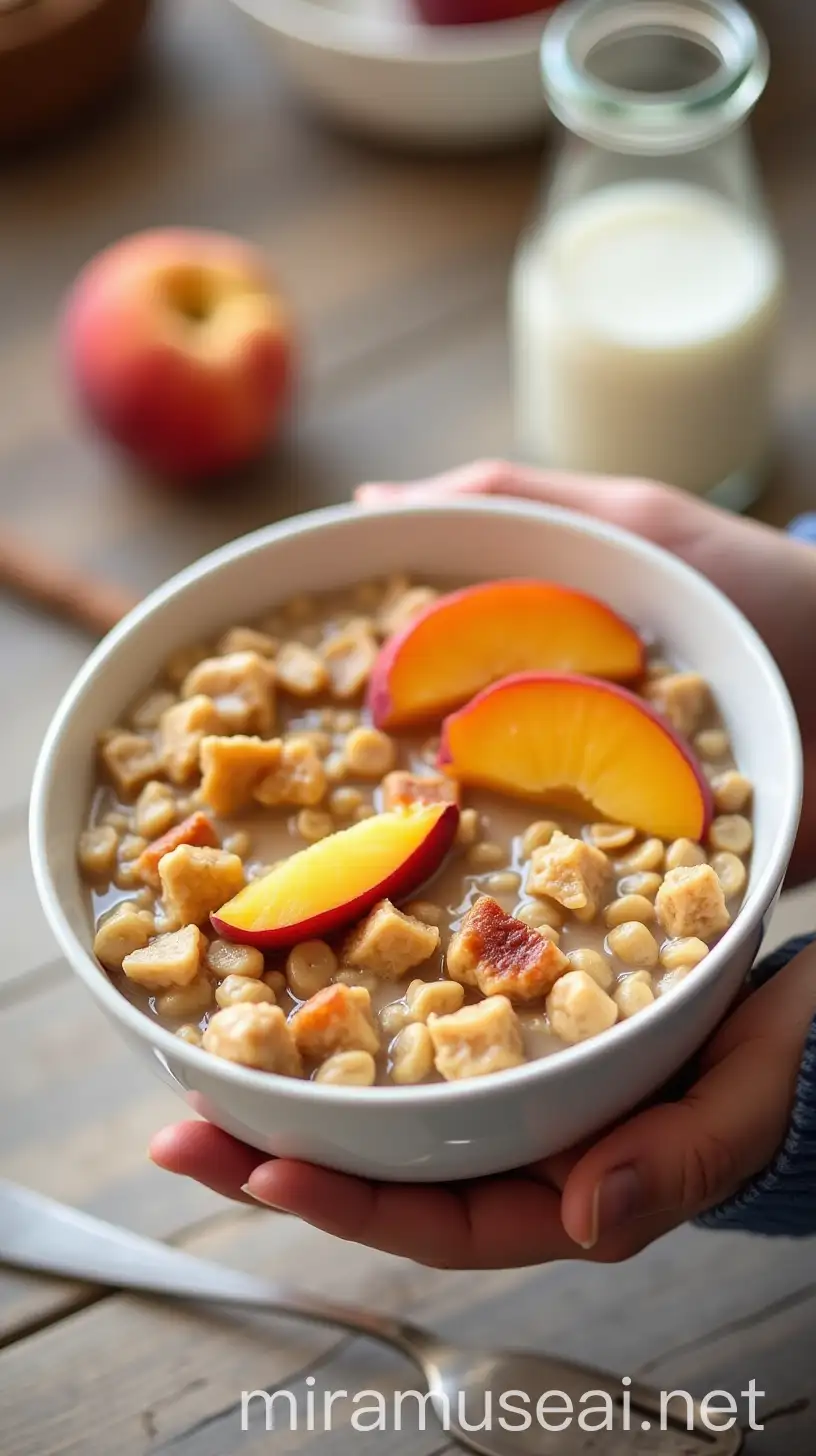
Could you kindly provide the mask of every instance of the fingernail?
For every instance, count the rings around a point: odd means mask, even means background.
[[[598,1228],[599,1206],[600,1184],[594,1190],[590,1219],[590,1237],[586,1240],[577,1240],[578,1245],[585,1250],[589,1250],[593,1248],[598,1240]]]
[[[291,1212],[282,1205],[260,1196],[247,1184],[241,1186],[241,1191],[251,1198],[260,1205],[271,1210],[282,1213]]]
[[[644,1194],[643,1182],[635,1166],[628,1165],[613,1170],[605,1175],[596,1189],[594,1203],[594,1228],[596,1241],[599,1236],[614,1231],[643,1212]]]

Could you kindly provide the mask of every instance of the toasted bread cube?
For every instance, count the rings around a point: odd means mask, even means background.
[[[449,977],[464,984],[476,985],[485,996],[503,995],[512,1001],[521,1003],[546,997],[557,979],[569,969],[569,962],[551,939],[504,911],[495,899],[483,894],[467,912],[460,927],[449,943],[446,962]]]
[[[177,924],[200,924],[241,890],[245,883],[244,869],[240,857],[217,848],[199,847],[182,844],[159,860],[158,870],[167,912]]]
[[[657,894],[655,903],[659,921],[671,938],[693,937],[708,943],[728,928],[730,920],[722,886],[714,869],[708,863],[677,868],[668,872]]]
[[[363,621],[351,623],[341,631],[333,635],[323,644],[322,655],[332,694],[336,699],[349,700],[358,696],[366,685],[378,654],[378,645],[368,625]]]
[[[200,745],[206,735],[216,733],[222,726],[220,715],[213,700],[208,696],[199,694],[177,703],[162,714],[160,725],[160,733],[162,760],[169,778],[176,784],[186,784],[196,773],[198,768]]]
[[[693,672],[671,674],[649,682],[645,691],[646,697],[680,734],[689,737],[694,734],[703,716],[710,708],[711,698],[709,685],[701,675]]]
[[[362,987],[350,987],[341,983],[330,985],[319,991],[294,1012],[289,1022],[296,1046],[304,1058],[321,1062],[334,1053],[349,1050],[367,1051],[373,1056],[379,1051],[379,1038],[374,1022],[369,991]]]
[[[328,783],[326,769],[309,741],[299,737],[283,742],[278,765],[260,781],[254,791],[255,801],[267,806],[276,806],[286,804],[310,807],[320,802],[327,791]]]
[[[428,1027],[434,1049],[434,1062],[437,1070],[445,1080],[454,1081],[487,1075],[521,1065],[525,1060],[521,1025],[508,999],[500,994],[446,1016],[429,1018]]]
[[[189,986],[199,973],[207,941],[197,926],[190,924],[178,930],[160,935],[145,946],[132,952],[123,958],[122,969],[128,978],[150,991]]]
[[[293,696],[304,698],[315,697],[327,688],[329,680],[325,665],[320,655],[308,646],[296,641],[291,641],[283,644],[277,657],[275,668],[277,681],[280,687]]]
[[[154,915],[131,902],[121,902],[102,921],[97,930],[94,941],[94,953],[107,971],[121,970],[125,956],[146,946],[155,930]]]
[[[575,1044],[593,1037],[610,1028],[618,1019],[618,1008],[611,996],[607,994],[593,977],[581,970],[571,970],[557,981],[547,1000],[547,1012],[553,1032],[567,1044]]]
[[[85,830],[80,836],[78,850],[78,859],[81,872],[87,880],[98,883],[109,881],[116,866],[119,836],[113,826],[102,824]]]
[[[239,1002],[218,1012],[210,1018],[202,1039],[203,1048],[215,1056],[249,1067],[285,1076],[298,1077],[302,1075],[302,1064],[289,1027],[281,1009],[270,1003]]]
[[[144,883],[158,888],[160,884],[158,866],[163,858],[181,845],[218,848],[220,844],[218,833],[209,818],[202,811],[197,811],[180,823],[172,827],[142,851],[137,860],[137,870]]]
[[[602,894],[610,871],[609,861],[604,853],[593,846],[555,830],[548,843],[533,850],[526,888],[528,893],[548,897],[573,912],[582,920],[592,920],[598,911]]]
[[[141,791],[136,803],[134,820],[136,832],[149,841],[156,839],[167,831],[179,819],[179,811],[176,799],[169,785],[157,780],[150,780]]]
[[[267,776],[276,770],[281,760],[282,744],[279,738],[265,740],[255,736],[235,735],[231,736],[208,736],[202,739],[200,746],[200,764],[202,772],[201,792],[204,800],[217,815],[231,815],[252,803],[254,792]]]
[[[383,810],[388,811],[418,803],[450,802],[458,805],[460,801],[460,787],[454,780],[438,774],[419,775],[403,770],[396,770],[387,774],[382,781],[381,787]]]
[[[100,757],[102,765],[120,797],[124,799],[132,799],[148,780],[156,777],[162,770],[152,739],[127,731],[114,730],[104,736],[100,743]]]
[[[267,736],[272,733],[275,723],[275,669],[269,661],[253,650],[202,660],[188,673],[182,685],[182,698],[189,698],[204,694],[214,701],[222,723],[237,732]]]
[[[356,928],[345,943],[342,958],[344,964],[362,970],[367,970],[383,980],[397,980],[406,975],[408,971],[425,961],[436,951],[440,943],[440,930],[398,910],[389,900],[385,899],[374,906],[365,919]]]

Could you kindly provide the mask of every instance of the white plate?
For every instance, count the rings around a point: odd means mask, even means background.
[[[476,26],[433,27],[414,20],[409,0],[232,0],[264,40],[270,60],[281,66],[308,100],[343,124],[393,142],[440,147],[499,146],[541,134],[547,114],[539,72],[539,44],[547,13],[512,21]]]

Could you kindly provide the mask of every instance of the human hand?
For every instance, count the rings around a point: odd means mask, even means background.
[[[574,1257],[612,1263],[628,1258],[665,1233],[728,1198],[770,1162],[785,1139],[805,1041],[816,1010],[816,945],[809,947],[734,1012],[702,1054],[699,1080],[680,1101],[650,1106],[601,1137],[593,1146],[556,1157],[512,1174],[446,1186],[379,1184],[287,1159],[270,1160],[206,1122],[187,1122],[165,1129],[155,1137],[149,1153],[160,1167],[192,1178],[237,1201],[261,1203],[295,1215],[329,1233],[438,1267],[480,1268],[521,1266]]]
[[[410,499],[434,499],[448,495],[504,495],[553,504],[600,518],[645,537],[684,559],[717,585],[747,616],[772,652],[786,680],[797,711],[804,745],[804,809],[787,884],[801,883],[816,876],[816,683],[809,646],[816,617],[816,550],[752,519],[736,517],[679,490],[645,481],[541,471],[500,462],[477,462],[429,479],[404,485],[378,483],[361,486],[355,497],[364,506]]]

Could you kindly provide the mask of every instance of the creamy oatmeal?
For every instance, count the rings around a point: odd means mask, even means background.
[[[650,649],[629,688],[643,705],[644,732],[662,719],[673,727],[670,750],[714,799],[704,838],[670,837],[601,816],[570,789],[540,798],[473,786],[439,750],[440,720],[387,731],[373,725],[365,694],[385,646],[444,598],[434,586],[398,578],[318,597],[298,596],[256,623],[232,625],[221,638],[180,652],[99,745],[99,777],[78,859],[91,895],[99,963],[124,995],[191,1044],[246,1066],[334,1085],[411,1084],[489,1075],[602,1033],[620,1020],[642,1013],[697,968],[740,907],[751,847],[751,784],[738,770],[707,684],[692,671],[676,670]],[[273,903],[277,868],[299,851],[323,844],[322,857],[303,858],[303,886],[309,905],[326,890],[328,929],[316,934],[311,909],[301,936],[258,919],[257,904]],[[444,857],[428,861],[429,878],[404,893],[387,889],[407,882],[384,853],[382,885],[376,875],[376,847],[426,819]],[[329,892],[333,862],[340,882],[374,855],[373,897],[355,900],[360,912],[345,913]],[[246,885],[257,889],[248,919]]]

